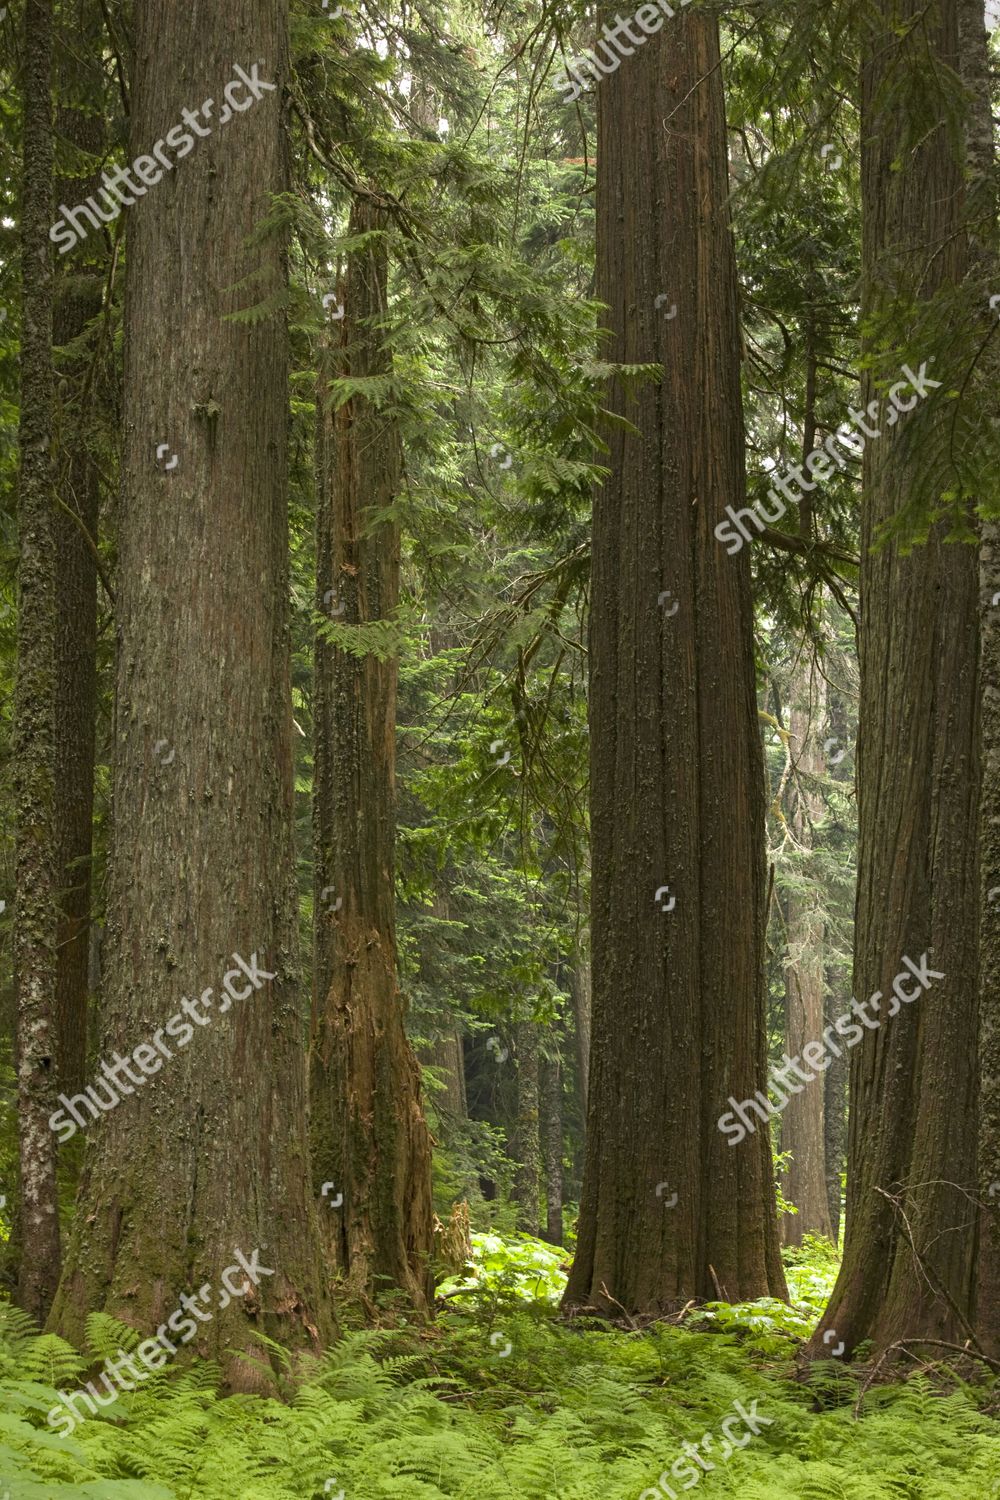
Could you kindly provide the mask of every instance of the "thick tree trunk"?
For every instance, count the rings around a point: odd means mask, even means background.
[[[18,635],[13,748],[16,831],[16,895],[14,929],[14,967],[17,1003],[17,1059],[20,1184],[20,1263],[18,1298],[24,1309],[41,1320],[46,1315],[58,1282],[60,1261],[55,1138],[47,1123],[55,1103],[56,1016],[54,763],[55,565],[52,517],[54,490],[50,444],[52,409],[52,279],[50,239],[53,153],[51,123],[52,0],[27,0],[25,11],[23,177],[21,203],[23,316],[21,353],[18,605]]]
[[[615,428],[609,433],[611,476],[595,499],[590,657],[593,1009],[587,1153],[577,1254],[566,1295],[567,1305],[656,1314],[675,1310],[692,1297],[783,1295],[768,1131],[760,1128],[735,1146],[719,1126],[731,1096],[742,1100],[765,1086],[766,1046],[763,987],[764,777],[756,707],[749,555],[730,556],[713,533],[729,503],[739,507],[745,488],[736,277],[727,196],[726,132],[716,19],[690,10],[672,20],[598,87],[597,290],[609,307],[610,359],[663,362],[663,379],[631,402],[616,383],[609,399],[641,430],[638,437]]]
[[[61,410],[57,508],[54,516],[57,586],[55,693],[56,712],[55,811],[60,912],[56,948],[57,964],[58,1076],[61,1089],[73,1095],[83,1087],[87,1045],[89,942],[97,673],[96,669],[97,573],[94,551],[98,535],[99,490],[97,466],[91,460],[87,441],[93,396],[87,376],[89,359],[79,355],[61,371],[73,399]],[[56,285],[53,339],[58,348],[75,342],[100,312],[102,303],[104,243],[95,236],[77,254]],[[105,128],[98,113],[64,101],[56,114],[59,134],[78,150],[99,156]],[[57,177],[57,202],[75,204],[99,190],[97,175]],[[63,51],[60,99],[75,98],[77,62]],[[102,29],[96,7],[86,7],[87,39],[97,48]]]
[[[888,998],[905,955],[918,962],[924,953],[942,978],[892,1017],[885,999],[852,1053],[847,1219],[842,1270],[823,1321],[851,1351],[864,1339],[878,1350],[901,1338],[964,1341],[970,1331],[975,1211],[977,915],[977,807],[979,776],[976,736],[977,584],[975,553],[970,546],[947,545],[940,525],[908,556],[896,540],[871,551],[883,528],[921,490],[929,445],[947,449],[953,405],[933,393],[892,425],[885,418],[885,397],[865,449],[861,579],[858,890],[853,991],[862,1004],[877,992]],[[870,328],[890,300],[896,309],[914,299],[916,335],[923,301],[963,277],[962,167],[949,129],[931,115],[914,148],[913,123],[896,99],[908,71],[925,87],[928,51],[942,68],[958,67],[955,0],[926,15],[917,4],[882,0],[871,13],[862,87],[863,309]],[[875,362],[865,379],[861,404],[877,399],[875,381],[900,379],[899,358],[870,338],[868,352]],[[944,361],[929,373],[948,382]]]
[[[784,1179],[783,1194],[799,1213],[785,1215],[781,1225],[784,1244],[801,1246],[805,1233],[832,1237],[827,1191],[825,1144],[825,1089],[819,1078],[791,1093],[781,1119],[781,1149],[792,1154]],[[786,1051],[789,1058],[800,1057],[806,1044],[822,1040],[824,1021],[824,926],[815,885],[810,890],[792,890],[787,898],[786,1021]],[[825,808],[816,781],[825,771],[822,745],[826,698],[824,678],[806,654],[795,672],[791,686],[790,730],[797,773],[792,790],[791,829],[800,850],[810,851]],[[809,868],[802,869],[802,878],[809,878]]]
[[[430,1141],[422,1110],[419,1068],[405,1031],[405,1004],[398,985],[395,927],[395,760],[397,661],[371,652],[361,657],[332,644],[319,632],[316,643],[314,836],[315,846],[315,954],[312,1063],[314,1172],[320,1192],[343,1197],[342,1207],[327,1212],[327,1234],[336,1262],[357,1294],[371,1302],[378,1290],[401,1288],[418,1308],[426,1305],[431,1291],[429,1264],[432,1241]],[[395,420],[360,395],[333,411],[323,381],[319,414],[317,589],[319,610],[336,625],[367,625],[392,617],[398,599],[400,551],[399,522],[382,514],[394,503],[400,479],[400,442]],[[373,243],[349,257],[336,373],[364,379],[391,369],[379,324],[387,314],[387,260],[383,246]],[[368,203],[359,200],[351,217],[351,234],[376,230],[380,221]]]
[[[562,1217],[563,1195],[563,1140],[561,1094],[562,1085],[560,1059],[542,1057],[540,1064],[540,1082],[541,1137],[546,1199],[546,1221],[545,1238],[553,1245],[561,1246],[563,1237]]]
[[[517,1228],[536,1237],[540,1232],[540,1182],[542,1161],[541,1154],[539,1086],[540,1082],[538,1026],[534,1021],[524,1020],[517,1023],[515,1031],[515,1059],[517,1071],[516,1115],[512,1144],[512,1154],[516,1164],[512,1196],[517,1205]]]
[[[115,822],[109,889],[109,950],[100,1055],[139,1052],[120,1101],[92,1125],[72,1241],[51,1325],[78,1339],[86,1312],[98,1307],[153,1333],[191,1289],[216,1288],[238,1249],[274,1272],[200,1322],[192,1347],[219,1360],[232,1388],[266,1388],[252,1329],[262,1327],[287,1345],[329,1330],[316,1212],[309,1178],[305,1069],[293,849],[293,774],[287,614],[288,335],[281,306],[287,283],[286,250],[278,232],[248,243],[290,181],[281,103],[287,73],[287,11],[259,0],[205,10],[137,0],[130,152],[145,153],[187,113],[201,120],[191,150],[130,208],[125,315],[125,447],[117,599],[118,656],[114,770]],[[235,88],[238,112],[221,101],[238,65],[260,83]],[[269,299],[272,311],[243,320],[230,317]],[[244,984],[235,954],[256,977]],[[223,997],[224,976],[241,998]]]

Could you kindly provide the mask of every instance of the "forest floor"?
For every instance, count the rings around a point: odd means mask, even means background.
[[[52,1336],[39,1336],[11,1306],[0,1304],[0,1500],[440,1500],[669,1500],[686,1490],[753,1500],[974,1500],[1000,1494],[1000,1390],[993,1379],[972,1385],[937,1365],[865,1389],[867,1371],[832,1358],[802,1370],[795,1360],[803,1335],[815,1325],[835,1263],[819,1246],[789,1258],[792,1309],[775,1302],[700,1311],[698,1327],[658,1324],[640,1332],[560,1320],[554,1306],[561,1285],[560,1252],[531,1241],[477,1235],[475,1285],[452,1280],[434,1328],[407,1326],[349,1332],[282,1401],[219,1395],[216,1371],[204,1362],[158,1372],[65,1438],[45,1424],[57,1390],[75,1390],[97,1360],[139,1341],[135,1332],[98,1315],[90,1320],[90,1360]]]

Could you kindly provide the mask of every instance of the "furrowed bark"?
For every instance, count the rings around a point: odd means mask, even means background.
[[[230,1389],[269,1389],[254,1333],[261,1328],[286,1345],[318,1345],[331,1324],[308,1161],[305,1048],[292,835],[294,786],[288,646],[288,337],[284,308],[288,277],[284,231],[257,232],[291,182],[282,101],[288,74],[286,6],[248,0],[206,10],[139,0],[134,9],[135,60],[131,82],[131,156],[148,155],[188,113],[201,121],[189,152],[173,162],[129,210],[125,324],[124,471],[118,533],[117,678],[114,762],[115,826],[110,868],[105,1000],[96,1051],[104,1059],[145,1046],[149,1064],[89,1130],[78,1210],[51,1326],[78,1341],[87,1311],[101,1308],[151,1334],[193,1289],[219,1292],[189,1348],[219,1360]],[[224,1303],[219,1280],[238,1252],[259,1256],[269,1275]],[[222,99],[239,66],[260,83],[236,86],[234,108]],[[244,981],[235,954],[257,975]],[[239,998],[223,996],[226,976]]]
[[[736,276],[728,204],[726,129],[716,19],[692,10],[673,19],[598,87],[597,295],[606,305],[610,360],[661,362],[663,375],[631,401],[613,381],[610,401],[640,432],[609,431],[611,475],[595,497],[590,639],[593,1021],[585,1170],[577,1252],[565,1304],[654,1315],[674,1311],[695,1297],[783,1295],[768,1131],[731,1144],[718,1125],[732,1095],[741,1100],[765,1085],[764,936],[764,777],[756,705],[749,555],[729,555],[713,530],[746,497]]]
[[[429,1262],[432,1243],[430,1140],[423,1114],[419,1068],[405,1030],[405,1000],[399,989],[395,929],[395,784],[397,660],[369,649],[361,657],[328,641],[320,630],[316,639],[314,831],[315,859],[314,991],[312,1035],[313,1167],[317,1190],[329,1200],[343,1194],[342,1206],[324,1217],[327,1244],[351,1291],[371,1304],[378,1292],[400,1288],[418,1310],[427,1306],[431,1293]],[[332,410],[325,379],[320,390],[318,458],[317,605],[328,620],[351,627],[391,619],[399,599],[400,525],[391,511],[400,483],[400,439],[395,417],[361,394]],[[387,259],[384,243],[373,241],[349,257],[335,373],[372,378],[392,370],[381,327],[387,311]],[[370,204],[360,199],[352,212],[351,234],[377,230],[382,224]]]

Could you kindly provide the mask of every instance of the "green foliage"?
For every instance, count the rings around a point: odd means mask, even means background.
[[[935,1395],[924,1378],[868,1391],[855,1418],[858,1383],[849,1370],[824,1383],[822,1409],[813,1382],[795,1384],[788,1361],[768,1359],[724,1333],[705,1335],[662,1324],[639,1333],[561,1323],[523,1308],[481,1314],[444,1312],[435,1328],[420,1333],[358,1332],[345,1337],[323,1358],[309,1362],[288,1402],[244,1395],[221,1399],[214,1368],[197,1363],[141,1388],[63,1438],[46,1428],[45,1413],[56,1400],[55,1382],[38,1380],[37,1336],[4,1308],[0,1325],[0,1476],[13,1500],[312,1500],[343,1491],[350,1500],[591,1500],[634,1500],[681,1456],[681,1445],[717,1431],[736,1400],[770,1423],[704,1481],[714,1494],[764,1500],[980,1500],[1000,1478],[1000,1436],[979,1409],[994,1393],[959,1386],[948,1396]]]
[[[565,1289],[568,1273],[566,1251],[526,1235],[502,1238],[498,1235],[473,1233],[472,1238],[473,1256],[466,1274],[449,1278],[438,1287],[438,1296],[472,1306],[509,1301],[542,1302],[557,1306]]]

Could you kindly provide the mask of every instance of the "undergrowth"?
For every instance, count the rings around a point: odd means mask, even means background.
[[[45,1424],[58,1389],[73,1390],[99,1360],[136,1336],[104,1316],[90,1319],[88,1359],[56,1337],[38,1335],[23,1315],[0,1304],[0,1500],[106,1500],[529,1500],[639,1500],[680,1455],[682,1442],[697,1442],[740,1402],[770,1423],[725,1463],[701,1473],[701,1494],[767,1500],[977,1500],[1000,1493],[1000,1426],[981,1409],[996,1398],[995,1382],[972,1388],[957,1378],[943,1395],[921,1375],[866,1391],[855,1416],[861,1378],[836,1360],[817,1363],[797,1382],[791,1332],[753,1323],[753,1305],[700,1331],[663,1324],[638,1332],[558,1320],[551,1306],[550,1265],[521,1243],[512,1253],[522,1263],[512,1288],[487,1273],[477,1298],[445,1304],[431,1330],[351,1332],[309,1369],[285,1402],[254,1397],[220,1397],[216,1369],[203,1362],[161,1371],[62,1438]],[[541,1272],[541,1301],[526,1300],[518,1277]],[[261,1357],[281,1357],[273,1345]]]

